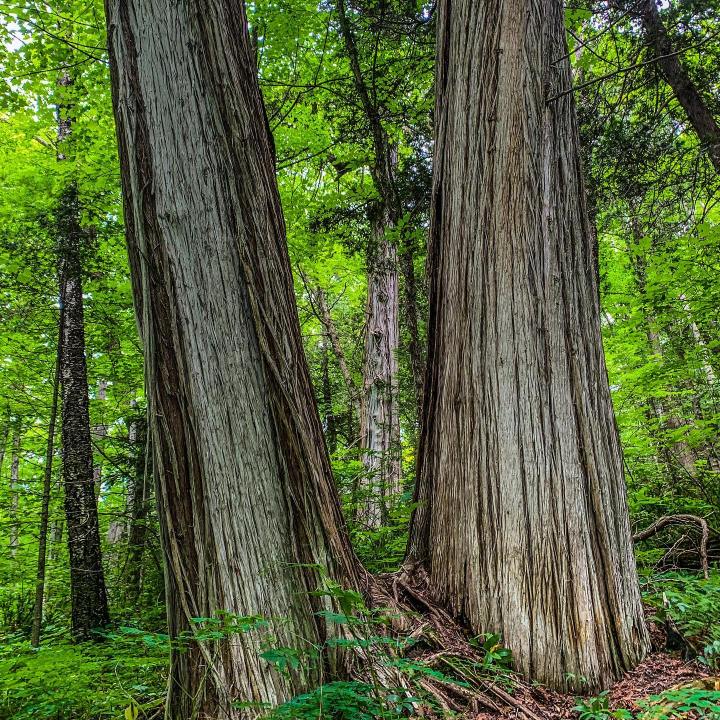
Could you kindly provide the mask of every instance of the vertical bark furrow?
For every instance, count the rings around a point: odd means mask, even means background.
[[[565,54],[563,11],[560,2],[443,0],[439,4],[435,165],[430,252],[430,346],[417,498],[421,504],[413,519],[408,558],[427,565],[435,595],[478,632],[501,632],[521,672],[557,687],[567,687],[570,675],[586,677],[591,688],[602,686],[641,657],[647,644],[636,580],[619,445],[609,394],[600,337],[598,293],[591,237],[584,201],[572,97],[566,96],[548,105],[545,100],[570,82],[570,64],[552,62]]]
[[[388,499],[400,491],[401,466],[400,459],[400,429],[398,411],[398,370],[397,353],[399,342],[397,249],[387,236],[391,223],[386,212],[378,208],[379,215],[372,217],[372,252],[368,260],[368,284],[366,318],[363,381],[360,414],[362,460],[364,468],[363,485],[364,495],[358,519],[368,527],[378,527],[386,521]]]
[[[302,345],[271,146],[242,4],[227,1],[107,0],[107,10],[114,104],[118,130],[129,250],[136,305],[145,348],[158,503],[166,563],[168,612],[171,635],[194,630],[193,617],[209,617],[220,611],[271,618],[271,630],[232,636],[215,646],[198,643],[172,655],[168,717],[250,717],[262,714],[261,704],[281,702],[319,678],[321,668],[304,666],[285,677],[260,657],[261,645],[272,633],[276,647],[323,642],[326,628],[315,614],[322,601],[308,594],[321,582],[316,572],[300,564],[324,565],[333,579],[360,587],[362,575],[346,537]],[[259,704],[241,711],[231,705],[236,700]]]

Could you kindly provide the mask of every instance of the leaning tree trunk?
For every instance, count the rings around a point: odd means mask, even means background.
[[[58,242],[61,310],[63,316],[60,364],[63,478],[69,554],[73,635],[80,639],[89,637],[92,630],[108,624],[109,616],[101,553],[98,513],[95,488],[90,426],[82,280],[82,250],[84,243],[84,232],[80,225],[80,207],[76,185],[70,184],[60,200],[58,224]]]
[[[661,17],[655,0],[641,0],[635,11],[640,17],[648,43],[652,48],[663,76],[673,92],[677,100],[682,107],[714,167],[716,172],[720,173],[720,127],[702,95],[683,65],[680,54],[675,50]]]
[[[189,634],[199,625],[192,618],[209,618],[223,610],[241,616],[259,614],[268,618],[271,627],[209,643],[190,643],[172,651],[167,711],[170,718],[238,718],[263,714],[260,705],[240,710],[232,703],[277,703],[320,679],[321,669],[307,661],[285,675],[258,656],[263,641],[304,650],[322,644],[328,630],[317,612],[325,603],[313,592],[321,581],[313,565],[325,565],[330,576],[343,583],[360,584],[361,574],[345,532],[301,339],[273,156],[243,4],[230,0],[107,0],[108,34],[125,203],[126,230],[138,321],[145,349],[160,524],[166,564],[167,609],[170,635]]]
[[[399,492],[401,475],[400,450],[400,432],[398,412],[398,374],[397,354],[399,343],[398,312],[398,267],[396,246],[387,238],[391,228],[389,216],[380,207],[371,219],[373,239],[368,259],[368,279],[363,376],[360,417],[361,448],[364,471],[362,482],[362,494],[358,519],[367,527],[379,527],[385,522],[388,506],[388,498]]]
[[[430,250],[430,352],[418,490],[420,506],[413,519],[408,559],[425,563],[435,595],[477,632],[500,632],[522,673],[560,689],[577,684],[582,675],[591,689],[605,685],[644,656],[647,644],[633,555],[619,442],[611,403],[601,343],[597,278],[582,183],[574,105],[570,94],[548,104],[545,99],[571,86],[564,36],[563,7],[559,0],[535,4],[517,0],[440,0],[438,11],[435,172]]]

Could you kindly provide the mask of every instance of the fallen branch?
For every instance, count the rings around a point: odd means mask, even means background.
[[[698,516],[687,514],[676,514],[662,517],[653,523],[647,528],[637,533],[633,537],[633,542],[639,542],[645,540],[655,535],[666,527],[674,525],[693,524],[697,525],[701,528],[700,555],[703,573],[706,580],[709,576],[708,548],[709,532],[709,527],[707,521],[703,518]]]

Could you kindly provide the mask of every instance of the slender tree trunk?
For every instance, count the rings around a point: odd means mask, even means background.
[[[19,523],[18,519],[19,501],[19,493],[18,489],[19,483],[20,447],[21,435],[18,428],[13,435],[11,467],[10,482],[10,523],[9,546],[11,558],[15,558],[17,553],[19,538]]]
[[[57,518],[51,523],[50,538],[50,560],[53,561],[57,559],[58,555],[58,551],[62,544],[64,531],[64,520],[61,518]]]
[[[562,2],[528,4],[522,1],[440,0],[438,7],[435,170],[430,248],[430,344],[417,498],[421,503],[412,520],[409,559],[426,565],[434,594],[477,632],[499,632],[512,651],[519,671],[556,688],[574,687],[582,675],[591,690],[605,685],[643,657],[648,645],[635,570],[619,441],[610,398],[601,342],[597,278],[582,182],[573,96],[545,101],[571,82],[566,52]]]
[[[399,345],[398,319],[399,315],[398,260],[396,241],[390,238],[401,217],[402,209],[396,185],[397,150],[392,144],[382,123],[379,109],[363,75],[354,34],[347,13],[345,0],[337,0],[338,19],[356,89],[371,132],[374,156],[371,165],[372,179],[380,198],[369,211],[371,234],[367,249],[368,269],[368,291],[366,311],[365,344],[360,420],[361,452],[365,475],[362,480],[364,497],[358,519],[370,527],[378,527],[383,523],[387,509],[387,496],[397,493],[401,486],[401,458],[398,398],[397,356]]]
[[[648,43],[653,49],[659,67],[664,77],[687,116],[716,171],[720,173],[720,128],[698,88],[690,77],[673,45],[659,12],[655,0],[641,0],[638,10]]]
[[[389,219],[381,208],[371,219],[373,240],[369,255],[363,381],[360,414],[361,449],[364,474],[361,480],[362,498],[358,520],[368,527],[380,527],[385,520],[387,512],[387,498],[400,491],[401,466],[400,459],[400,435],[398,409],[397,353],[399,345],[398,310],[398,268],[396,246],[388,239]]]
[[[125,204],[126,230],[138,321],[144,343],[161,533],[166,561],[167,612],[171,637],[194,631],[196,619],[224,611],[243,616],[260,614],[268,618],[271,627],[210,643],[188,643],[184,651],[172,650],[167,716],[172,719],[253,717],[264,713],[258,705],[240,710],[232,702],[277,703],[320,679],[321,669],[308,662],[284,675],[258,656],[261,645],[272,634],[274,646],[295,647],[304,641],[321,645],[329,629],[316,612],[326,603],[313,592],[321,581],[313,564],[324,565],[330,578],[358,588],[363,578],[345,532],[302,344],[273,157],[243,4],[228,0],[107,0],[108,35]]]
[[[673,440],[672,446],[668,446],[666,437],[657,438],[669,477],[675,481],[684,479],[678,476],[678,469],[682,467],[682,474],[691,478],[696,476],[698,456],[685,440]],[[631,220],[630,227],[633,244],[628,247],[628,254],[630,258],[637,292],[647,305],[651,305],[646,296],[648,254],[640,250],[640,245],[645,235],[638,219],[639,211],[628,200]],[[648,416],[658,422],[665,430],[677,430],[689,423],[658,399],[652,398],[650,404],[651,411]],[[649,312],[645,317],[646,333],[651,353],[661,362],[664,355],[656,320]]]
[[[330,383],[328,349],[326,341],[323,339],[322,348],[321,370],[322,374],[322,400],[325,430],[325,434],[327,439],[328,449],[332,455],[337,449],[337,433],[336,420],[333,408],[332,388]]]
[[[79,223],[80,209],[76,187],[72,183],[64,193],[59,210],[60,303],[63,316],[61,365],[63,477],[68,546],[69,552],[73,635],[80,639],[89,637],[92,630],[108,624],[109,616],[102,563],[90,428],[87,370],[85,352],[85,342],[81,255],[84,235]]]
[[[2,439],[0,439],[0,478],[2,474],[2,468],[6,451],[6,448],[9,436],[10,428],[10,414],[8,409],[8,416],[6,420],[2,434]]]
[[[143,561],[147,537],[147,527],[153,473],[152,468],[152,445],[147,420],[143,419],[135,422],[136,439],[135,443],[139,446],[134,475],[129,489],[127,507],[130,518],[128,532],[128,549],[126,575],[130,601],[137,601],[142,591]]]
[[[4,460],[10,429],[10,413],[8,409],[8,416],[2,433],[2,437],[0,440],[0,477],[2,477],[2,468]]]
[[[322,325],[326,336],[329,341],[346,385],[351,401],[356,404],[359,393],[354,379],[347,363],[346,357],[342,348],[336,326],[332,318],[324,290],[318,285],[313,285],[306,274],[300,269],[301,277],[310,298],[313,311]]]
[[[709,386],[713,386],[716,381],[716,375],[714,370],[710,364],[708,358],[708,349],[698,326],[695,321],[692,309],[685,295],[681,294],[679,298],[685,312],[688,324],[694,341],[702,356],[702,368],[706,381]]]
[[[677,468],[681,467],[685,476],[694,478],[697,470],[697,455],[685,439],[672,440],[672,445],[668,447],[666,438],[659,438],[663,448],[668,475],[673,479],[682,481],[684,477],[678,477]],[[671,410],[660,399],[652,399],[651,404],[654,416],[658,423],[667,430],[676,431],[690,423]],[[657,359],[659,363],[663,362],[663,352],[659,334],[657,330],[655,318],[647,316],[646,323],[648,328],[647,333],[648,341],[653,354]],[[636,273],[636,280],[639,285],[640,292],[644,294],[644,269],[640,278]]]
[[[47,547],[53,464],[55,431],[57,416],[59,389],[59,383],[62,349],[62,339],[63,313],[61,312],[59,318],[58,346],[57,346],[49,424],[45,459],[40,524],[38,538],[38,555],[35,598],[31,636],[31,645],[35,647],[39,646],[42,625],[45,590]]]
[[[419,328],[418,293],[414,262],[415,253],[412,246],[405,245],[400,254],[400,265],[403,281],[402,287],[404,318],[409,338],[408,352],[410,360],[416,404],[417,420],[418,426],[422,418],[424,371],[424,361]]]

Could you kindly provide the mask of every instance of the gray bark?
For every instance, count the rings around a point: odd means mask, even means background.
[[[560,0],[536,4],[512,1],[440,0],[438,7],[435,170],[430,248],[430,346],[417,496],[421,504],[413,518],[408,559],[425,564],[435,596],[476,632],[500,632],[521,673],[557,688],[577,685],[581,675],[591,690],[604,686],[640,660],[648,648],[634,562],[619,441],[610,398],[600,334],[598,290],[591,231],[584,202],[574,104],[570,94],[545,102],[571,83]]]
[[[241,615],[261,614],[271,620],[272,627],[210,643],[190,643],[185,652],[172,652],[167,715],[172,719],[253,717],[262,714],[262,708],[236,709],[233,701],[276,704],[320,679],[321,669],[306,663],[285,677],[259,657],[260,644],[272,633],[275,646],[296,647],[306,642],[322,644],[328,630],[316,613],[323,601],[309,594],[321,581],[309,564],[321,564],[339,582],[359,586],[362,576],[345,533],[301,339],[273,157],[243,4],[226,0],[107,0],[108,35],[125,204],[126,231],[138,320],[145,353],[160,525],[166,564],[167,611],[171,636],[194,630],[193,617],[209,617],[222,610]]]
[[[360,413],[361,455],[364,471],[360,481],[361,499],[358,520],[367,527],[376,528],[382,525],[386,518],[388,499],[400,491],[401,466],[400,459],[400,431],[398,409],[397,351],[399,346],[397,248],[388,238],[389,218],[381,211],[372,218],[373,242],[368,264],[368,291],[367,296],[363,379]]]

